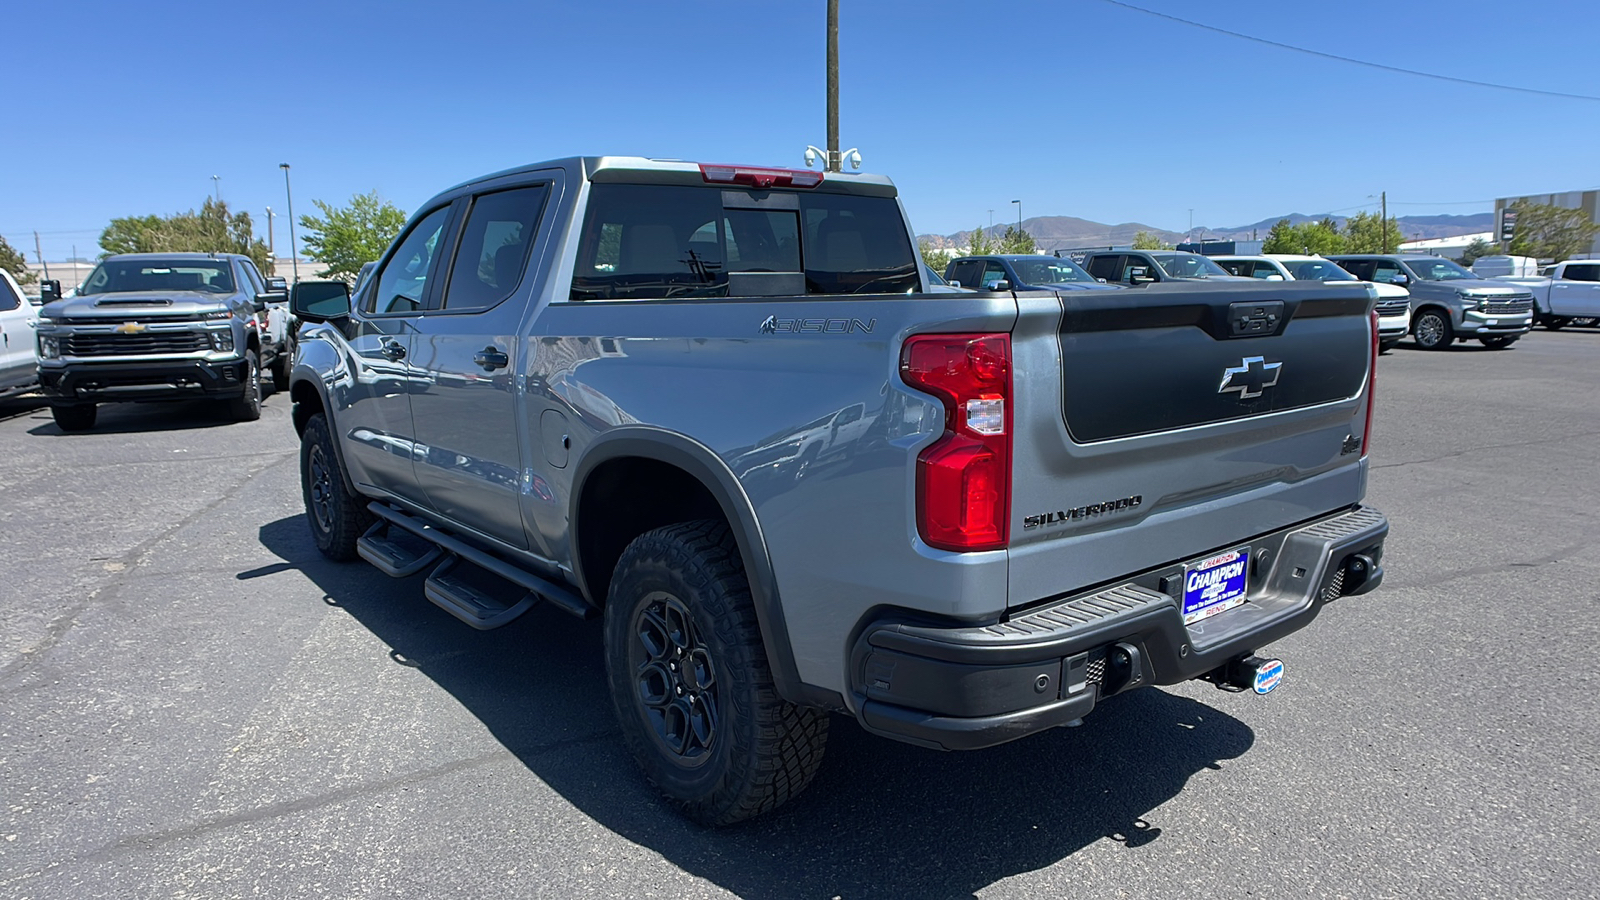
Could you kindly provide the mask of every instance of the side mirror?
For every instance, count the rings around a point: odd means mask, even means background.
[[[958,280],[947,280],[947,284],[952,287],[958,288],[962,287],[962,283]]]
[[[1271,282],[1281,282],[1285,280],[1281,274],[1274,273],[1265,276],[1264,280]]]
[[[252,306],[255,311],[259,313],[265,310],[267,304],[274,303],[286,303],[290,299],[287,290],[274,290],[269,286],[269,290],[255,295]]]
[[[270,276],[265,279],[267,292],[280,292],[284,294],[287,301],[287,294],[289,289],[287,280],[280,276]]]
[[[1405,285],[1409,283],[1409,277],[1402,273],[1397,273],[1389,279],[1389,283],[1397,285]]]
[[[347,317],[350,312],[350,300],[349,285],[342,281],[303,281],[294,285],[289,300],[291,313],[304,321],[321,322]]]
[[[61,284],[59,280],[51,279],[41,281],[41,292],[40,294],[42,303],[47,303],[61,299],[62,295]]]
[[[990,291],[1008,291],[1012,289],[1009,281],[1005,279],[999,279],[989,283],[986,288]]]
[[[1107,279],[1103,277],[1098,277],[1094,280],[1100,284],[1104,284],[1108,283]]]
[[[1148,267],[1131,267],[1128,274],[1130,284],[1141,284],[1155,282],[1154,278],[1150,276]]]

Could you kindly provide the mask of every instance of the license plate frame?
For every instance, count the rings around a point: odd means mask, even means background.
[[[1183,587],[1180,602],[1184,625],[1191,625],[1248,602],[1248,584],[1250,572],[1250,546],[1244,546],[1220,553],[1199,561],[1185,565]]]

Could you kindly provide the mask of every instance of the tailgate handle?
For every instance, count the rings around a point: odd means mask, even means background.
[[[1230,303],[1228,310],[1228,315],[1230,326],[1230,337],[1266,336],[1276,334],[1283,318],[1284,302],[1280,301],[1241,302]]]

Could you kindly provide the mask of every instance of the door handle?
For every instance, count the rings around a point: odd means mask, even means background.
[[[405,347],[399,343],[394,341],[385,341],[380,346],[379,353],[387,359],[391,361],[398,361],[405,358],[406,354]]]
[[[493,346],[488,346],[474,356],[474,362],[488,372],[509,366],[509,357],[505,352]]]

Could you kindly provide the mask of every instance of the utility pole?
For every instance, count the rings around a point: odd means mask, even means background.
[[[269,255],[275,260],[274,237],[274,214],[271,206],[266,206],[266,215],[268,223]]]
[[[1381,219],[1380,223],[1381,241],[1382,252],[1386,254],[1389,250],[1387,239],[1388,235],[1387,230],[1388,221],[1386,207],[1386,191],[1380,192],[1381,206]]]
[[[838,0],[828,0],[827,6],[826,55],[827,127],[827,150],[826,171],[842,171],[842,160],[840,154],[840,146],[838,112]]]
[[[48,266],[42,255],[42,251],[38,231],[33,232],[35,238],[36,248],[36,256],[43,270],[43,275],[45,280],[49,280],[50,276]]]
[[[992,231],[994,221],[993,219],[994,209],[988,210],[990,222],[990,228]]]
[[[292,211],[292,190],[290,184],[290,163],[280,163],[280,168],[284,171],[285,179],[289,222],[291,234],[291,258],[294,283],[298,284],[298,270],[297,247],[295,232],[295,223]]]
[[[1022,231],[1022,208],[1020,199],[1016,199],[1011,202],[1017,206],[1018,216],[1018,222],[1017,229],[1019,236]]]

